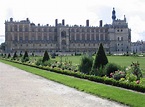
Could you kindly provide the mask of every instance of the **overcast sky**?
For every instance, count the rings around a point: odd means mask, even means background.
[[[90,26],[98,26],[99,24],[99,20],[103,20],[103,24],[111,24],[112,22],[111,16],[113,7],[114,7],[116,11],[116,15],[117,19],[123,19],[124,15],[126,16],[129,27],[132,31],[132,41],[143,40],[145,41],[145,0],[0,0],[0,42],[4,42],[4,37],[2,36],[1,35],[5,35],[5,20],[9,20],[12,17],[14,21],[18,21],[23,20],[27,18],[32,22],[36,24],[40,23],[42,25],[47,25],[45,24],[54,25],[55,23],[55,19],[58,19],[58,22],[61,23],[62,19],[65,19],[65,23],[71,25],[76,25],[74,24],[81,25],[85,25],[87,18],[90,22]]]

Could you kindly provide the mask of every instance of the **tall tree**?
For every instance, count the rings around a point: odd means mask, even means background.
[[[13,56],[14,61],[18,56],[17,57],[17,52],[16,50]]]
[[[97,74],[96,71],[97,73],[98,69],[100,69],[101,66],[103,69],[104,65],[106,65],[108,62],[108,60],[104,50],[103,45],[101,42],[97,53],[98,54],[96,54],[94,62],[93,61],[92,72],[93,74]]]
[[[48,61],[50,58],[47,51],[45,51],[42,62]]]
[[[22,59],[22,62],[30,61],[29,60],[28,52],[26,50]],[[21,53],[21,55],[22,55],[22,54]]]

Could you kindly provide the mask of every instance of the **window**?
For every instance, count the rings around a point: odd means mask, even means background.
[[[96,34],[96,40],[99,40],[99,34]]]
[[[76,40],[80,40],[80,34],[77,34],[76,36]]]
[[[87,40],[90,40],[90,36],[91,35],[87,34]]]
[[[23,30],[22,26],[19,26],[19,31],[22,32]]]
[[[82,40],[85,40],[85,34],[82,34]]]
[[[123,41],[123,37],[121,37],[121,41]]]
[[[28,26],[25,26],[25,32],[28,32]]]
[[[15,31],[19,30],[17,29],[17,25],[14,26],[14,31]]]
[[[43,39],[45,42],[47,40],[47,36],[45,35]]]
[[[91,34],[91,40],[94,40],[94,34]]]

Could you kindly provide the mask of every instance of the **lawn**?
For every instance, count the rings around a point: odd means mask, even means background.
[[[129,56],[107,56],[109,62],[115,63],[124,67],[130,66],[132,62],[134,62],[138,61],[140,64],[140,68],[142,69],[144,77],[145,77],[145,57],[141,57]],[[81,57],[83,56],[58,56],[54,59],[53,60],[61,61],[62,59],[63,63],[65,61],[69,62],[67,61],[71,61],[73,65],[79,65],[80,63]],[[41,58],[43,57],[31,57],[32,60]],[[93,57],[95,57],[94,55]]]
[[[76,78],[56,73],[43,70],[28,66],[20,64],[10,62],[2,60],[0,60],[2,62],[16,67],[26,71],[34,74],[39,75],[46,78],[63,84],[77,89],[81,91],[82,91],[93,94],[94,95],[105,98],[112,100],[128,105],[132,107],[145,107],[145,94],[141,93],[134,92],[132,91],[126,90],[112,86],[110,86],[103,84],[93,82],[89,81],[87,81],[83,79]]]
[[[127,56],[107,56],[109,62],[115,63],[120,65],[123,66],[130,66],[132,62],[134,62],[138,61],[140,63],[140,67],[144,70],[145,70],[145,57],[141,57]],[[57,59],[55,60],[60,61],[62,57],[62,61],[72,61],[73,64],[79,64],[80,62],[81,56],[64,56],[60,57],[60,56],[55,58]]]

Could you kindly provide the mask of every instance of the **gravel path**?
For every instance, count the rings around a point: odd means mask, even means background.
[[[110,101],[94,96],[81,92],[78,91],[74,89],[57,83],[32,74],[16,68],[2,63],[0,63],[0,107],[126,107],[115,102]]]

